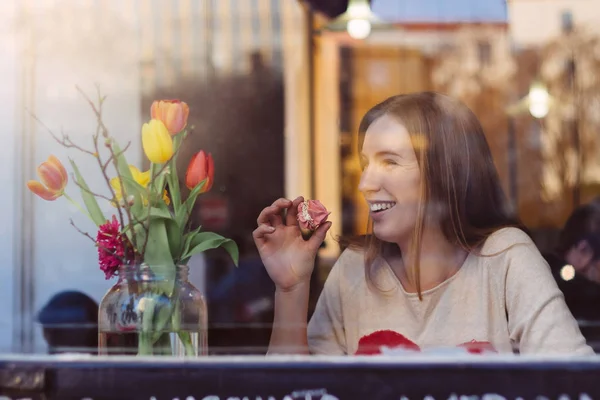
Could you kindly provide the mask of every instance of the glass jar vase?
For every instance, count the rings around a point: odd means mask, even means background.
[[[207,309],[204,297],[200,291],[188,281],[188,268],[185,264],[176,266],[174,272],[167,269],[162,272],[160,268],[151,268],[146,264],[120,266],[118,281],[104,296],[99,306],[98,321],[100,355],[140,355],[197,356],[207,354]]]

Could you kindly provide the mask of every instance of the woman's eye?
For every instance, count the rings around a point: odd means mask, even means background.
[[[390,166],[397,165],[397,162],[393,160],[389,159],[385,159],[384,158],[383,163],[385,166]]]

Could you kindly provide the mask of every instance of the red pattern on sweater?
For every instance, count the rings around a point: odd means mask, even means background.
[[[381,347],[384,346],[391,348],[403,348],[403,349],[417,352],[421,351],[420,347],[400,333],[390,330],[379,330],[360,338],[355,355],[372,355],[381,354]],[[472,354],[481,354],[485,352],[497,352],[490,342],[472,340],[457,346],[467,349],[465,350]]]

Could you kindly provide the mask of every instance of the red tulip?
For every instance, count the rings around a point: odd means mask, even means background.
[[[212,187],[214,180],[214,162],[211,154],[206,155],[206,153],[202,150],[195,154],[192,158],[187,169],[185,178],[186,186],[191,190],[201,182],[206,179],[206,183],[200,193],[208,192]]]
[[[189,114],[189,107],[186,103],[179,100],[163,100],[159,101],[154,101],[151,107],[151,115],[152,119],[157,119],[162,121],[167,128],[170,134],[174,135],[182,131],[186,127]]]

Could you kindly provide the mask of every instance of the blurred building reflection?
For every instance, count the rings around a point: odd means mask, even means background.
[[[142,75],[144,93],[148,94],[157,88],[168,87],[183,79],[210,79],[216,75],[222,75],[250,73],[252,65],[249,55],[253,53],[260,53],[266,64],[278,70],[282,69],[282,51],[281,53],[283,6],[282,2],[273,0],[235,0],[231,1],[209,0],[204,1],[184,0],[171,1],[141,0],[132,3],[137,4],[140,21],[140,28]]]

